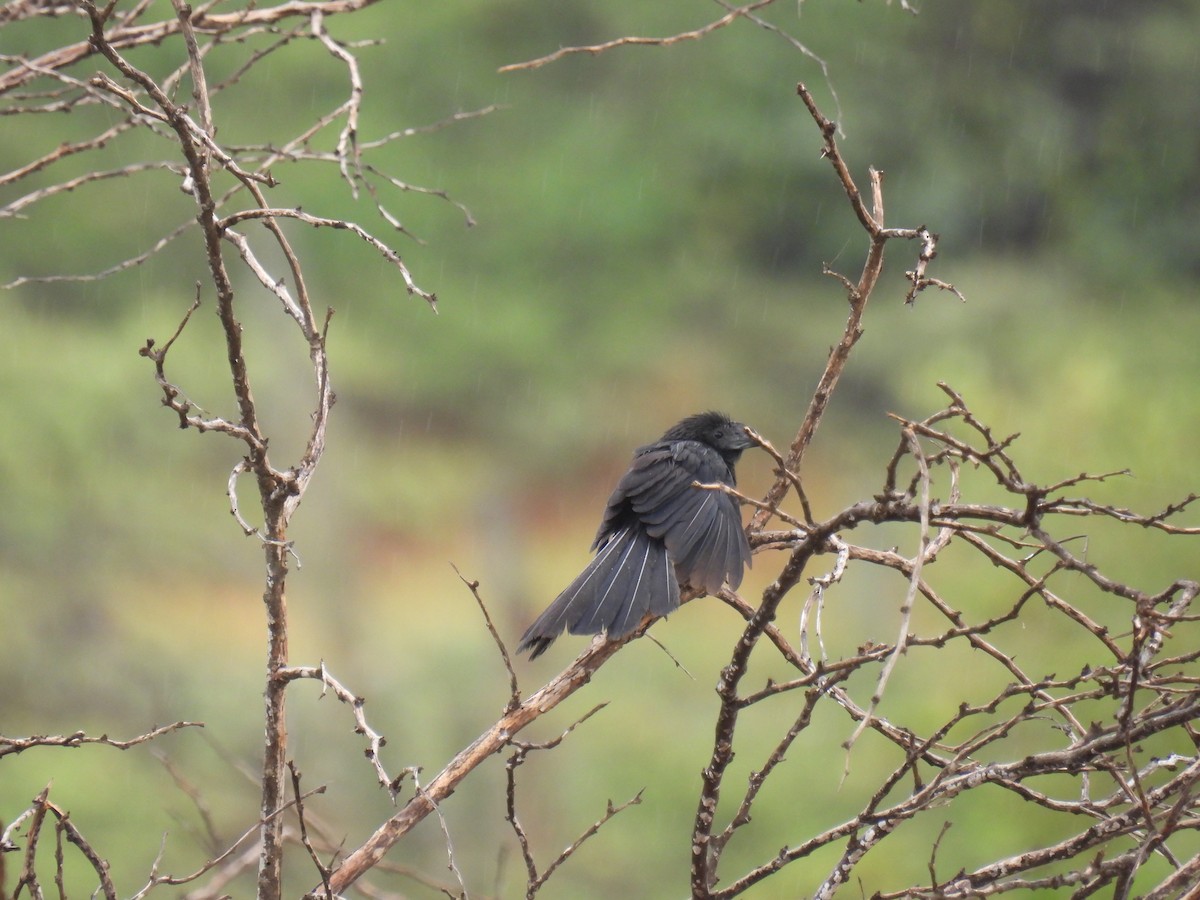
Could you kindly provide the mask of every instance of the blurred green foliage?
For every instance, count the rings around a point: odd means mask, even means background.
[[[969,302],[929,292],[912,309],[901,306],[908,248],[894,245],[864,336],[807,465],[817,512],[870,495],[896,439],[886,411],[919,416],[942,405],[935,381],[952,383],[999,432],[1024,431],[1015,451],[1031,480],[1130,467],[1137,477],[1100,486],[1104,500],[1153,510],[1195,488],[1193,448],[1200,437],[1196,225],[1200,209],[1200,2],[925,3],[915,18],[886,3],[780,2],[763,13],[827,62],[829,75],[780,37],[741,20],[701,41],[572,57],[534,71],[497,74],[497,68],[573,44],[695,28],[721,14],[715,6],[690,3],[445,3],[377,6],[329,25],[339,39],[384,41],[358,50],[366,86],[362,140],[498,103],[498,112],[389,144],[369,161],[413,185],[446,190],[479,224],[438,198],[381,186],[381,198],[420,242],[394,234],[327,164],[279,166],[275,202],[352,219],[397,244],[421,286],[439,293],[439,317],[406,294],[393,268],[347,234],[291,229],[318,305],[335,307],[330,343],[337,400],[326,459],[294,524],[302,566],[292,584],[294,660],[327,662],[367,703],[393,768],[420,763],[429,774],[484,727],[504,703],[503,675],[471,599],[446,562],[477,579],[506,637],[512,638],[579,567],[609,484],[633,448],[695,408],[725,408],[785,445],[845,316],[844,297],[821,263],[855,276],[865,246],[793,87],[803,79],[841,124],[843,149],[864,184],[867,164],[883,169],[889,225],[928,225],[943,236],[935,273],[962,288]],[[239,448],[219,436],[177,432],[137,347],[171,335],[205,271],[197,236],[190,230],[145,264],[103,282],[23,284],[0,299],[0,492],[1,733],[88,732],[127,736],[180,717],[208,722],[205,735],[175,734],[157,746],[204,792],[227,839],[254,821],[256,795],[227,759],[256,764],[262,639],[258,548],[230,522],[223,489]],[[640,897],[682,893],[697,777],[711,739],[712,683],[733,624],[730,612],[702,602],[654,629],[697,677],[690,681],[647,641],[631,648],[537,732],[547,738],[603,698],[613,705],[523,772],[522,813],[543,861],[600,815],[605,800],[647,795],[566,866],[549,896],[610,897],[637,879]],[[112,860],[123,892],[136,890],[167,830],[167,868],[180,872],[204,858],[195,812],[147,750],[32,751],[0,762],[0,817],[10,816],[47,783]],[[94,272],[136,253],[193,214],[177,184],[158,171],[57,197],[0,223],[0,277]],[[277,144],[345,98],[346,74],[317,44],[298,42],[220,96],[216,111],[223,141]],[[310,784],[330,783],[329,797],[313,809],[354,847],[386,812],[344,711],[299,685],[291,702],[293,750]],[[249,363],[277,465],[300,452],[311,402],[305,349],[274,302],[239,275]],[[855,779],[835,790],[848,723],[830,717],[768,796],[738,859],[747,865],[856,807]],[[499,763],[476,777],[445,810],[461,867],[480,893],[512,894],[522,869],[504,821]],[[171,376],[207,411],[232,414],[221,339],[208,297],[170,356]],[[109,112],[88,110],[9,123],[0,133],[0,169],[111,125]],[[1160,540],[1135,549],[1097,534],[1093,558],[1150,587],[1197,571],[1190,548]],[[167,141],[129,132],[104,149],[0,190],[0,202],[85,170],[171,156]],[[898,586],[846,584],[829,610],[850,647],[895,604]],[[967,808],[945,847],[967,852],[981,830],[996,853],[1019,849],[1036,824]],[[85,35],[79,19],[30,20],[0,31],[0,50],[33,53]],[[899,833],[869,871],[881,888],[924,876],[927,844]],[[398,861],[440,874],[445,858],[437,825],[428,823],[396,852]],[[792,868],[751,895],[790,896],[810,888],[825,859]],[[182,51],[171,41],[134,56],[151,72],[175,67]],[[212,54],[210,81],[234,71],[251,48],[231,44]],[[528,688],[578,646],[565,639],[547,664],[521,665]],[[765,488],[770,468],[757,456],[742,466],[750,493]],[[770,746],[779,722],[747,722],[747,745]],[[919,678],[888,695],[898,711],[928,688]],[[957,576],[974,602],[989,602],[972,571]],[[772,559],[759,558],[747,595],[770,578]],[[855,751],[855,778],[871,770],[870,740]]]

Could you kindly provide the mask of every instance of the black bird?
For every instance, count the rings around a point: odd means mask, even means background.
[[[734,467],[744,449],[754,446],[743,425],[718,412],[707,412],[687,417],[667,431],[659,441],[636,449],[631,466],[612,493],[592,548],[597,555],[523,634],[517,652],[531,650],[531,659],[541,655],[565,628],[573,635],[606,632],[609,639],[618,639],[635,630],[647,613],[664,617],[679,606],[681,583],[715,594],[726,582],[735,589],[752,557],[737,502],[725,492],[694,487],[692,483],[736,485]]]

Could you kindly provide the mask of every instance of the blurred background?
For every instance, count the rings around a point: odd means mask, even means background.
[[[1197,488],[1200,168],[1200,2],[921,3],[916,17],[889,3],[780,2],[761,13],[823,60],[826,70],[778,35],[742,20],[699,41],[570,57],[533,71],[496,71],[564,46],[695,29],[723,14],[713,3],[379,3],[328,25],[338,39],[383,42],[356,49],[365,77],[364,141],[497,103],[497,112],[390,143],[368,161],[411,185],[444,191],[459,204],[380,183],[381,197],[412,237],[391,234],[367,200],[354,201],[333,165],[278,166],[274,203],[354,220],[399,248],[419,285],[440,297],[437,317],[376,253],[347,234],[291,228],[317,307],[335,307],[329,347],[337,401],[326,455],[292,527],[301,566],[290,583],[293,662],[326,665],[366,701],[369,721],[388,737],[387,768],[421,765],[427,778],[492,721],[506,700],[505,674],[473,600],[450,565],[476,580],[503,635],[511,642],[582,565],[607,494],[633,449],[697,409],[722,408],[785,447],[846,316],[844,293],[821,263],[857,278],[866,246],[794,86],[803,80],[842,129],[841,148],[864,188],[868,164],[884,170],[888,225],[929,227],[943,236],[932,274],[956,284],[968,301],[929,291],[911,309],[901,303],[916,248],[893,243],[862,339],[807,462],[806,483],[818,517],[876,493],[897,436],[886,412],[921,418],[945,403],[936,381],[949,382],[998,433],[1023,432],[1013,451],[1030,481],[1127,468],[1134,474],[1096,489],[1102,500],[1151,512]],[[121,739],[182,718],[207,724],[137,749],[36,750],[0,761],[0,819],[11,820],[44,785],[111,861],[123,894],[140,887],[167,831],[163,869],[180,873],[210,855],[196,809],[156,754],[198,790],[226,842],[255,821],[258,795],[241,770],[259,767],[264,644],[261,549],[230,521],[224,488],[240,447],[218,435],[180,432],[137,348],[172,334],[206,270],[192,230],[145,264],[100,282],[24,284],[0,295],[0,680],[0,734],[102,732]],[[635,877],[647,897],[684,894],[698,773],[710,752],[715,676],[738,629],[733,614],[704,600],[654,628],[694,679],[646,640],[632,646],[528,736],[547,740],[602,700],[611,706],[520,772],[519,811],[544,862],[616,802],[647,793],[555,876],[546,897],[610,897]],[[156,171],[54,198],[0,224],[0,278],[94,272],[139,252],[194,213],[172,176]],[[330,785],[310,811],[353,848],[388,814],[346,709],[305,683],[290,694],[292,751],[309,786]],[[297,41],[219,97],[215,114],[226,143],[281,143],[346,98],[346,71],[317,44]],[[837,790],[850,721],[832,716],[793,755],[729,874],[859,808],[853,780]],[[253,384],[277,466],[299,457],[312,404],[306,348],[276,304],[239,274]],[[501,759],[474,775],[444,809],[467,885],[481,895],[516,896],[525,872],[503,812]],[[211,414],[234,415],[223,348],[209,293],[168,360],[172,379]],[[845,647],[894,637],[903,584],[847,583],[826,612]],[[2,171],[104,128],[108,112],[86,110],[0,129]],[[1178,540],[1111,546],[1097,561],[1148,589],[1200,574],[1193,553]],[[83,170],[168,157],[170,145],[130,133],[97,155],[0,189],[0,203]],[[863,866],[870,891],[925,878],[929,842],[896,837],[895,855]],[[0,29],[0,51],[33,54],[86,33],[69,15]],[[961,844],[1020,848],[1028,823],[966,808]],[[441,830],[429,820],[390,857],[448,884]],[[794,896],[824,875],[832,856],[794,866],[750,896]],[[565,637],[541,661],[518,663],[525,691],[536,689],[584,645]],[[751,495],[770,483],[768,458],[748,453],[740,477]],[[153,72],[176,66],[181,48],[173,41],[134,57]],[[213,72],[232,73],[250,50],[230,45],[211,57]],[[753,599],[779,562],[760,555],[744,594]],[[884,711],[902,721],[913,698],[897,688]],[[290,865],[298,890],[312,881],[299,854]],[[412,897],[438,893],[402,878],[392,886]],[[765,722],[762,748],[778,738],[778,723]],[[855,763],[869,785],[870,748]],[[891,547],[896,534],[854,538]]]

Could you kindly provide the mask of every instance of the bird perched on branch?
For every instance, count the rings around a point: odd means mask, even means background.
[[[592,548],[597,555],[524,633],[517,651],[531,651],[531,659],[541,655],[565,628],[572,634],[606,633],[609,639],[620,639],[634,630],[647,614],[664,617],[679,606],[681,583],[715,594],[726,582],[735,590],[752,558],[736,499],[719,489],[697,487],[695,483],[736,485],[734,467],[744,449],[754,446],[745,426],[718,412],[704,412],[681,420],[657,441],[636,450],[630,467],[611,495]]]

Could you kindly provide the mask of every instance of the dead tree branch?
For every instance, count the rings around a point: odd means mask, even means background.
[[[89,744],[98,744],[125,750],[149,742],[162,735],[182,729],[193,727],[204,727],[204,723],[182,721],[153,729],[146,733],[127,740],[111,739],[108,735],[90,736],[80,730],[70,735],[35,735],[23,738],[13,738],[0,735],[0,758],[12,754],[20,753],[34,747],[59,747],[76,748]]]

